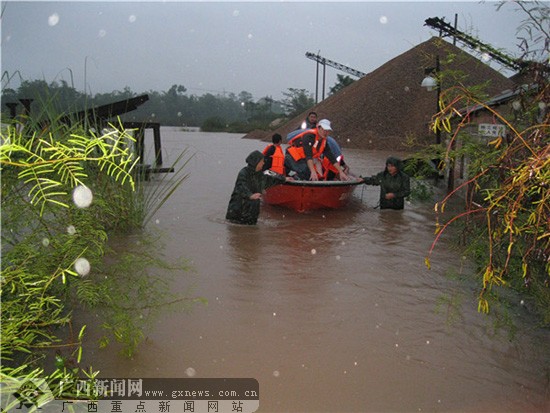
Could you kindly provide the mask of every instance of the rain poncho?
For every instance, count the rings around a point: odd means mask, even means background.
[[[276,184],[285,182],[285,177],[281,175],[276,174],[271,171],[256,171],[256,166],[265,156],[259,151],[253,151],[246,159],[247,165],[239,171],[233,191],[227,208],[226,219],[235,223],[250,225],[256,225],[260,210],[260,200],[253,200],[249,197],[255,193],[261,193],[266,189]]]
[[[400,159],[393,157],[389,157],[386,162],[386,164],[392,164],[399,170],[393,177],[388,171],[386,166],[384,171],[370,177],[364,179],[364,183],[368,185],[380,185],[380,209],[404,209],[404,198],[410,194],[410,177],[402,171],[403,167],[403,163]],[[385,196],[388,193],[395,193],[395,198],[391,199],[386,199]]]

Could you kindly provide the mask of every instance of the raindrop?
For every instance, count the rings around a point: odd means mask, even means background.
[[[194,377],[196,374],[196,372],[194,368],[190,367],[185,370],[185,374],[189,377]]]
[[[410,90],[411,89],[407,86],[405,86],[404,90],[405,92],[409,92]]]
[[[90,271],[90,264],[88,260],[84,258],[80,257],[81,258],[77,258],[74,264],[74,268],[77,273],[83,277],[87,275]]]
[[[76,229],[73,225],[69,225],[66,230],[69,235],[73,235],[76,234]]]
[[[49,246],[50,242],[48,238],[43,238],[42,241],[42,245],[45,247]]]
[[[177,115],[179,117],[183,116],[182,115],[182,112],[178,112]]]
[[[339,256],[338,254],[336,257],[336,260],[340,260],[341,258],[340,254]]]
[[[134,23],[136,20],[136,16],[134,15],[130,15],[128,19],[128,20],[130,23]]]
[[[523,299],[522,301],[521,299],[520,304],[523,306],[525,304]]]
[[[400,346],[396,343],[395,346],[396,348]]]
[[[240,13],[240,11],[238,10],[234,10],[232,14],[234,18],[235,17],[238,17]]]
[[[487,53],[483,53],[481,57],[482,61],[487,62],[490,60],[490,55]]]
[[[91,190],[87,187],[83,185],[79,185],[73,189],[73,201],[77,207],[82,208],[88,208],[91,204],[93,199],[93,195]]]
[[[274,378],[275,377],[279,377],[280,375],[279,371],[277,370],[276,369],[273,373]]]
[[[312,255],[315,255],[317,251],[315,250],[317,249],[312,249],[311,252]]]
[[[102,29],[101,29],[98,34],[99,37],[105,37],[106,35],[106,30]]]
[[[252,39],[253,37],[253,36],[250,32],[247,37],[249,38],[247,39]]]
[[[428,341],[427,339],[426,344],[429,345],[430,343],[429,339]]]
[[[379,19],[380,23],[382,24],[386,24],[388,23],[388,19],[387,16],[381,16]]]
[[[273,316],[276,316],[276,312],[273,312]]]
[[[156,224],[159,224],[160,222],[159,218],[158,220],[157,218],[155,221]]]
[[[58,24],[59,22],[59,16],[57,13],[53,13],[55,14],[50,15],[48,19],[48,25],[50,26],[54,26]]]

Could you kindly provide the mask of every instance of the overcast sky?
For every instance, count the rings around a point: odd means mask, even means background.
[[[449,1],[435,2],[375,2],[367,1],[341,2],[229,2],[149,1],[87,2],[75,1],[45,2],[4,1],[1,25],[2,43],[1,47],[2,85],[17,88],[20,77],[24,80],[66,81],[80,91],[93,94],[121,90],[128,85],[136,94],[152,90],[166,91],[174,84],[186,86],[189,94],[250,92],[256,100],[264,96],[280,99],[288,88],[306,89],[314,95],[316,63],[305,56],[306,52],[319,53],[322,57],[367,73],[438,33],[424,24],[426,18],[439,17],[454,25],[454,15],[458,14],[458,28],[479,37],[482,41],[513,55],[518,55],[517,27],[526,16],[512,4],[505,5],[500,11],[496,11],[496,2]],[[347,74],[331,67],[326,67],[326,89],[335,83],[337,74]]]

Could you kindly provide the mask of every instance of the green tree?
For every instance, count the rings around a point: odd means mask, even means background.
[[[288,88],[287,92],[282,92],[285,97],[282,101],[282,104],[286,115],[290,117],[296,116],[302,113],[315,105],[313,96],[305,89]]]
[[[337,77],[338,81],[337,82],[334,86],[330,88],[329,93],[329,95],[333,95],[347,86],[355,82],[355,80],[350,77],[351,76],[338,74]]]
[[[241,91],[238,96],[238,101],[242,103],[252,102],[253,100],[253,95],[250,93],[246,91]]]
[[[124,121],[147,122],[156,122],[166,126],[200,126],[207,119],[217,117],[223,119],[225,124],[240,125],[233,131],[243,131],[248,130],[252,127],[263,127],[275,117],[273,113],[275,107],[277,113],[281,113],[280,104],[267,96],[254,103],[252,94],[246,91],[242,91],[237,95],[231,93],[216,95],[208,93],[200,96],[186,94],[187,90],[183,85],[174,84],[166,91],[156,91],[152,90],[138,94],[147,93],[149,98],[147,102],[131,112],[120,115],[120,119]],[[39,116],[48,117],[45,111],[54,108],[57,112],[74,113],[87,109],[134,97],[139,95],[128,87],[107,93],[99,93],[93,96],[86,95],[76,90],[64,81],[48,83],[42,80],[22,81],[20,86],[17,90],[5,88],[2,93],[3,102],[7,103],[12,102],[17,103],[17,113],[22,114],[22,106],[18,99],[32,99],[31,111],[34,115],[33,119],[38,120]],[[2,108],[4,115],[9,118],[8,106]]]

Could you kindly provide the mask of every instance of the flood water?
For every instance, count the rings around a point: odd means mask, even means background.
[[[510,312],[519,318],[516,334],[511,340],[507,329],[495,330],[493,318],[477,313],[476,288],[458,276],[474,270],[444,238],[432,258],[432,270],[428,270],[423,261],[433,239],[434,225],[433,203],[407,203],[405,211],[382,211],[376,208],[379,188],[357,186],[351,206],[343,210],[303,214],[264,205],[257,227],[230,225],[223,219],[236,176],[249,152],[266,147],[264,142],[240,139],[241,135],[184,132],[176,128],[163,128],[161,133],[165,166],[187,147],[194,155],[187,169],[191,175],[150,223],[150,228],[163,233],[163,257],[189,259],[195,271],[176,274],[172,290],[184,292],[193,284],[193,294],[208,299],[208,305],[195,305],[190,313],[167,311],[146,333],[148,337],[131,360],[108,348],[100,351],[94,341],[100,333],[91,325],[85,352],[102,377],[185,377],[189,367],[197,373],[194,377],[253,377],[260,385],[260,412],[550,412],[550,333],[534,329],[527,310],[519,306]],[[356,174],[373,174],[382,169],[388,153],[345,149],[345,157]]]

